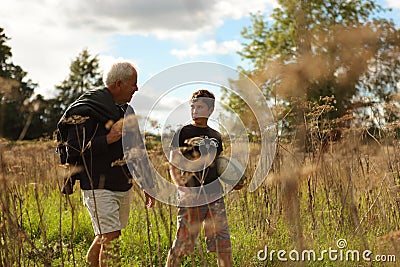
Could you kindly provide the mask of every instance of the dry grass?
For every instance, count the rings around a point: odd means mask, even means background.
[[[376,253],[399,255],[398,236],[400,221],[400,174],[399,143],[392,139],[378,143],[374,140],[362,140],[359,130],[345,131],[341,140],[328,145],[323,151],[304,152],[293,143],[285,144],[279,143],[274,164],[266,181],[256,192],[238,191],[230,193],[226,199],[233,246],[235,266],[260,266],[278,264],[258,261],[256,255],[266,244],[272,249],[313,249],[317,251],[335,246],[337,240],[343,238],[347,240],[349,249],[370,250]],[[0,197],[1,201],[0,224],[1,231],[0,258],[2,266],[20,265],[25,266],[80,266],[84,264],[84,254],[92,237],[90,221],[82,206],[79,193],[74,193],[69,199],[59,193],[64,170],[58,167],[58,157],[54,152],[55,144],[51,141],[20,143],[11,143],[3,140],[0,144]],[[162,266],[175,233],[176,208],[159,203],[150,211],[145,210],[142,192],[136,188],[136,193],[129,226],[123,234],[120,257],[124,266]],[[198,245],[196,254],[182,263],[186,265],[216,262],[214,256],[205,253],[203,245]],[[152,149],[151,157],[160,172],[167,175],[167,165],[158,145]],[[250,167],[258,161],[257,144],[253,144],[250,156]],[[306,262],[306,266],[319,266],[314,262]],[[248,176],[252,174],[252,168],[247,168]],[[347,266],[357,266],[353,261]]]

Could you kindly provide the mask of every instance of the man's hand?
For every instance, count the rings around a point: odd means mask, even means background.
[[[146,206],[147,208],[151,208],[153,207],[155,203],[155,199],[144,191],[146,202]]]
[[[117,141],[122,137],[122,133],[123,123],[124,119],[122,118],[115,123],[112,126],[109,133],[108,133],[106,137],[107,143],[108,145]]]

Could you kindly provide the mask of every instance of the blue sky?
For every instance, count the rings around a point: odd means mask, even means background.
[[[0,25],[11,39],[8,43],[12,49],[14,62],[22,66],[28,73],[28,77],[39,84],[37,92],[47,96],[54,94],[54,86],[67,77],[70,63],[83,48],[88,48],[92,55],[98,55],[103,70],[116,60],[127,60],[132,62],[139,68],[139,86],[143,85],[156,74],[175,65],[193,61],[209,61],[224,64],[232,68],[243,64],[237,54],[243,40],[240,34],[243,27],[250,25],[249,13],[261,11],[268,16],[277,4],[275,0],[125,0],[71,0],[67,1],[57,0],[2,0],[0,12]],[[139,91],[134,98],[139,108],[138,112],[145,116],[147,106],[154,104],[151,91],[143,92]],[[399,26],[400,10],[400,0],[378,0],[383,7],[392,7],[393,11],[386,14],[387,18],[392,18]],[[164,109],[179,104],[187,100],[191,92],[184,93],[178,90],[166,96]]]

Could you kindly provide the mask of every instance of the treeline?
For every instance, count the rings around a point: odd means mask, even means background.
[[[71,62],[70,71],[66,79],[54,86],[55,97],[51,98],[46,98],[39,94],[34,94],[39,85],[27,77],[29,73],[20,66],[13,63],[12,54],[12,48],[6,43],[10,39],[6,34],[3,28],[0,28],[0,137],[6,138],[11,140],[36,139],[46,137],[52,138],[54,132],[58,121],[66,107],[76,98],[81,94],[88,89],[97,87],[102,85],[102,74],[99,68],[99,61],[97,56],[92,56],[87,49],[83,49],[81,53]]]

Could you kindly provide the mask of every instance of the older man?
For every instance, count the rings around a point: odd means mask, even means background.
[[[121,236],[121,231],[127,224],[132,196],[132,179],[126,164],[120,163],[124,156],[122,144],[122,126],[124,114],[127,107],[127,103],[138,89],[137,84],[137,71],[130,63],[122,62],[113,65],[105,78],[106,87],[86,92],[70,105],[59,123],[59,127],[67,133],[67,156],[75,161],[82,168],[78,176],[83,194],[84,204],[88,210],[92,221],[95,237],[87,253],[87,260],[91,266],[106,266],[109,256],[107,252],[110,248],[109,243]],[[154,202],[153,198],[146,194],[146,206],[151,207]]]

